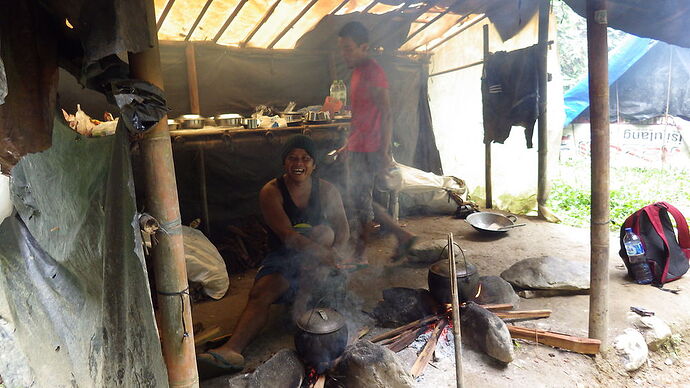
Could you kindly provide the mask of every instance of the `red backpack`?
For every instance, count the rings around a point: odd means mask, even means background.
[[[665,202],[656,202],[637,211],[627,218],[621,228],[620,235],[620,243],[621,249],[619,253],[628,269],[629,276],[632,276],[629,260],[623,242],[625,234],[625,228],[632,228],[633,232],[638,235],[645,249],[646,260],[650,267],[654,279],[652,284],[659,286],[667,282],[678,279],[688,271],[690,258],[690,234],[685,217],[673,206]],[[669,212],[676,221],[678,233],[677,240],[669,216]]]

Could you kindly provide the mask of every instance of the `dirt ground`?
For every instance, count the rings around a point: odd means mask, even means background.
[[[650,354],[648,364],[628,375],[609,346],[602,354],[592,357],[516,340],[516,359],[507,366],[500,365],[485,356],[465,346],[462,351],[465,386],[470,387],[646,387],[690,387],[690,296],[690,275],[670,284],[666,288],[680,289],[678,295],[655,288],[633,284],[625,278],[625,271],[617,252],[619,248],[617,234],[611,233],[608,342],[631,326],[625,320],[631,306],[643,307],[653,311],[683,338],[671,348]],[[589,230],[549,223],[532,217],[519,217],[518,222],[527,222],[527,227],[513,229],[499,238],[479,234],[464,221],[445,216],[408,218],[400,223],[423,240],[445,239],[448,232],[452,232],[470,261],[477,266],[480,275],[497,275],[514,263],[525,258],[549,255],[584,262],[589,262]],[[381,296],[381,290],[396,286],[416,288],[426,287],[427,268],[405,264],[391,264],[388,259],[393,252],[394,238],[389,236],[375,239],[367,251],[372,266],[349,275],[349,289],[361,302],[360,310],[371,311]],[[521,299],[518,309],[552,309],[552,316],[547,319],[521,322],[517,325],[556,331],[582,337],[587,337],[589,295],[527,299]],[[206,328],[220,326],[223,333],[230,333],[245,303],[255,271],[233,277],[228,294],[220,301],[199,303],[193,307],[194,322],[202,322]],[[245,352],[250,371],[281,348],[291,347],[294,330],[287,307],[274,305],[268,326],[261,335]],[[453,357],[441,357],[430,364],[415,385],[419,387],[455,387],[455,370]],[[412,366],[417,355],[410,348],[398,353],[405,365]],[[360,323],[354,318],[353,327],[366,325],[364,317]],[[386,329],[374,328],[367,336],[381,332]]]

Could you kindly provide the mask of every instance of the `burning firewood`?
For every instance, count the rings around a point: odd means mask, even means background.
[[[436,347],[438,340],[443,330],[446,326],[448,322],[446,318],[442,318],[436,325],[433,332],[430,337],[422,351],[419,355],[411,369],[411,375],[416,378],[422,374],[426,366],[430,360]]]

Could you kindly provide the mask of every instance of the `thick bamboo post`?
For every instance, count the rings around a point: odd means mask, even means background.
[[[606,0],[587,0],[587,26],[591,139],[591,283],[589,317],[589,337],[601,340],[603,346],[607,344],[608,315],[608,296],[609,220],[609,93],[608,78]]]
[[[193,43],[187,43],[185,50],[189,99],[190,113],[195,114],[200,114],[199,92],[195,51],[195,47]],[[210,237],[211,230],[210,227],[210,219],[208,207],[207,182],[205,164],[205,153],[203,147],[199,147],[197,151],[197,165],[199,177],[199,194],[202,207],[201,208],[203,222],[203,226],[206,236]]]
[[[486,208],[492,208],[492,191],[491,166],[492,162],[491,155],[491,142],[485,144],[485,176],[486,198]],[[483,61],[486,65],[489,55],[489,37],[488,24],[483,25]]]
[[[153,249],[153,263],[159,301],[160,314],[159,325],[164,359],[167,367],[170,387],[198,387],[190,302],[189,298],[179,206],[170,139],[166,116],[162,120],[146,133],[140,143],[143,157],[143,166],[146,179],[147,207],[149,213],[158,220],[164,231],[156,234],[158,242]],[[151,83],[162,89],[163,83],[154,17],[154,4],[152,0],[145,0],[149,29],[152,39],[152,47],[139,53],[129,53],[129,59],[131,76]]]
[[[539,66],[539,98],[538,107],[539,111],[538,124],[538,183],[537,194],[538,214],[543,217],[543,209],[546,205],[548,197],[548,136],[547,113],[547,85],[548,79],[547,64],[548,46],[549,14],[549,0],[541,0],[539,11],[538,38],[539,56],[538,60]]]

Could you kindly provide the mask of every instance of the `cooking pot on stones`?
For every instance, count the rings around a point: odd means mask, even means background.
[[[489,234],[497,234],[504,233],[513,228],[524,226],[527,224],[515,224],[518,218],[513,215],[504,216],[500,214],[488,212],[477,212],[468,215],[465,220],[475,229],[481,232]]]
[[[304,313],[298,318],[296,323],[298,328],[294,338],[296,351],[301,360],[306,366],[314,368],[318,374],[324,373],[331,365],[344,351],[347,345],[348,336],[348,332],[344,317],[335,310],[327,308],[315,308]]]
[[[428,272],[428,284],[430,292],[438,303],[445,305],[451,303],[449,265],[448,259],[442,259],[431,265]],[[476,266],[466,261],[463,252],[463,263],[456,263],[456,274],[458,290],[458,298],[460,303],[474,299],[479,289],[479,275]]]
[[[222,114],[215,117],[216,122],[218,126],[237,127],[241,127],[243,119],[241,115],[233,113],[225,113],[227,114]]]

